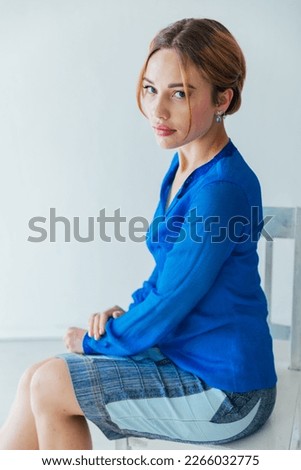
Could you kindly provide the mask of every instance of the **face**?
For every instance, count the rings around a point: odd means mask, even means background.
[[[175,51],[171,49],[162,49],[153,54],[148,63],[143,79],[142,107],[154,131],[157,141],[161,147],[168,149],[178,148],[193,142],[198,142],[205,138],[216,127],[215,118],[217,107],[212,101],[212,87],[202,76],[199,70],[191,63],[185,70],[191,112],[191,126],[189,131],[190,115],[187,97],[185,91],[178,57]]]

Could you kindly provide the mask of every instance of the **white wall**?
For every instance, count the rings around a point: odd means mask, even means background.
[[[300,175],[300,49],[301,37],[300,22],[301,4],[299,0],[153,0],[147,1],[136,0],[0,0],[0,52],[1,62],[0,85],[0,209],[1,213],[0,254],[0,337],[62,335],[69,325],[85,326],[89,314],[117,303],[127,306],[131,293],[149,273],[152,267],[152,260],[143,244],[129,241],[105,243],[96,234],[94,243],[64,242],[63,231],[57,228],[57,242],[30,243],[28,221],[35,216],[49,217],[50,207],[56,208],[56,214],[70,218],[80,217],[81,236],[86,236],[89,216],[96,218],[103,207],[111,217],[116,208],[128,218],[138,215],[150,218],[157,202],[160,182],[172,155],[158,148],[146,121],[137,110],[135,102],[136,79],[150,40],[160,28],[182,17],[211,17],[223,22],[234,34],[244,50],[249,68],[241,112],[227,119],[228,133],[261,179],[265,205],[301,206]],[[126,235],[128,225],[123,223],[122,233]]]

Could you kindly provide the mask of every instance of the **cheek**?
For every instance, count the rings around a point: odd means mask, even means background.
[[[193,116],[197,118],[196,119],[201,120],[213,115],[214,113],[214,111],[211,103],[207,102],[203,103],[201,103],[193,108],[192,111]]]
[[[192,126],[194,127],[205,126],[210,123],[211,123],[214,116],[214,110],[211,103],[205,103],[194,107],[192,110]]]

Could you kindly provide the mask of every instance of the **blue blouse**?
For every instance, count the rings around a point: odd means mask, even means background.
[[[271,338],[267,322],[267,302],[261,287],[258,266],[257,244],[263,224],[260,186],[257,178],[233,144],[230,139],[228,144],[210,161],[194,170],[184,183],[166,210],[169,191],[179,164],[179,157],[176,153],[162,184],[159,204],[147,234],[147,245],[155,260],[155,267],[150,277],[133,295],[133,302],[123,317],[108,320],[105,336],[98,340],[85,335],[83,345],[85,354],[101,354],[117,356],[134,355],[156,345],[163,353],[180,367],[200,377],[210,386],[229,391],[240,392],[273,387],[276,382]]]

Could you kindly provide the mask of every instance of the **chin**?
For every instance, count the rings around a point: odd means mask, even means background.
[[[169,142],[162,140],[157,140],[157,144],[163,149],[170,150],[178,148],[178,147],[179,146],[174,143]]]

